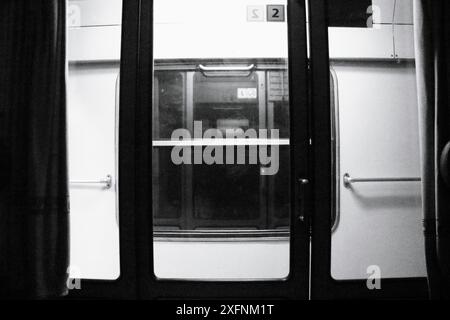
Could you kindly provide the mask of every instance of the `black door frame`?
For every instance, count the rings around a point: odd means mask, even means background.
[[[153,274],[153,230],[151,197],[152,191],[151,153],[152,147],[152,97],[153,77],[152,73],[153,65],[153,0],[140,0],[140,38],[138,72],[138,95],[136,107],[137,116],[134,125],[136,129],[135,141],[137,154],[134,175],[136,195],[134,209],[138,227],[136,231],[137,239],[138,260],[139,296],[147,299],[200,298],[278,298],[307,299],[309,294],[308,276],[309,264],[309,252],[308,221],[299,219],[300,201],[292,201],[291,213],[290,276],[284,281],[271,281],[237,282],[158,280]],[[308,120],[307,107],[308,103],[307,84],[306,14],[304,0],[289,0],[287,15],[288,19],[289,57],[289,77],[297,81],[290,81],[291,161],[292,184],[291,182],[292,199],[298,199],[300,190],[298,184],[299,178],[305,178],[307,173],[308,135],[307,118]],[[305,125],[298,125],[302,120]],[[294,155],[304,155],[299,158]]]
[[[120,245],[120,275],[118,279],[113,281],[81,279],[81,288],[70,290],[68,299],[138,299],[137,278],[137,263],[136,259],[138,244],[136,240],[136,227],[135,202],[137,187],[136,179],[139,175],[136,171],[136,160],[140,150],[139,141],[135,138],[139,136],[136,132],[135,121],[138,116],[137,104],[139,100],[138,94],[139,90],[138,68],[139,64],[138,52],[140,47],[139,30],[140,24],[138,19],[140,11],[140,0],[124,0],[122,18],[122,40],[120,70],[120,83],[119,150],[118,169],[119,183],[119,223]]]
[[[333,197],[331,184],[332,178],[331,114],[330,107],[330,76],[328,34],[327,0],[310,0],[309,5],[311,74],[312,135],[313,145],[313,192],[314,215],[312,221],[312,235],[311,274],[312,283],[311,294],[311,299],[372,299],[427,298],[427,284],[425,278],[398,279],[381,279],[381,290],[368,290],[366,280],[344,281],[336,281],[331,276],[331,214]],[[324,168],[331,168],[325,171]]]

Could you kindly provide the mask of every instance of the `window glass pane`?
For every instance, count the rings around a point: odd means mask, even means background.
[[[230,226],[239,226],[240,221],[248,221],[243,224],[250,228],[263,228],[266,226],[252,220],[260,219],[263,215],[261,211],[264,206],[262,206],[263,196],[262,184],[259,165],[203,165],[194,167],[193,187],[194,199],[194,218],[199,219],[208,220],[218,228]]]
[[[183,185],[180,184],[183,174],[183,168],[174,164],[173,163],[170,158],[171,148],[155,148],[153,152],[153,207],[154,215],[157,223],[162,223],[163,226],[168,224],[161,222],[166,219],[181,219],[182,209]],[[178,227],[178,221],[175,220],[170,223],[174,223],[173,227]]]
[[[276,228],[285,227],[285,228],[289,226],[290,208],[291,203],[290,200],[290,193],[287,187],[290,182],[290,171],[289,167],[290,151],[288,147],[284,146],[280,148],[280,168],[278,174],[273,176],[269,181],[269,194],[273,199],[273,200],[269,198],[269,204],[271,211],[270,216],[273,220]]]
[[[155,72],[155,91],[158,92],[154,95],[157,99],[154,104],[159,107],[154,109],[154,139],[170,139],[172,133],[175,129],[183,127],[183,116],[185,112],[185,85],[182,73],[166,71],[167,72]]]
[[[239,89],[242,96],[245,90],[249,91],[258,89],[258,78],[254,73],[247,77],[229,77],[209,78],[200,73],[196,73],[194,80],[194,121],[202,121],[202,126],[203,132],[211,128],[215,128],[221,130],[224,134],[226,129],[243,129],[244,131],[250,128],[255,129],[259,129],[260,125],[259,120],[259,107],[257,93],[245,99],[239,96]]]
[[[157,278],[183,279],[246,280],[285,279],[289,272],[290,159],[286,0],[274,4],[267,0],[257,0],[250,3],[240,0],[159,0],[154,2],[154,31],[153,148],[153,164],[154,271]]]

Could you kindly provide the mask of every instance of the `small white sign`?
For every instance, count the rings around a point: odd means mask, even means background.
[[[238,92],[237,93],[238,99],[256,99],[257,97],[257,89],[255,88],[238,88]]]
[[[252,5],[251,6],[247,6],[247,21],[250,22],[263,22],[265,21],[264,12],[265,14],[264,6],[260,6]]]
[[[79,6],[75,4],[71,4],[68,6],[67,13],[68,17],[67,21],[68,27],[80,27],[81,25],[81,10]]]

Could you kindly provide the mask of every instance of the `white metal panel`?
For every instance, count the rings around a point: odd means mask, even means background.
[[[394,16],[394,4],[395,0],[372,0],[373,16],[373,22],[377,24],[392,24]]]
[[[287,58],[287,27],[285,23],[253,22],[247,22],[245,14],[234,15],[219,8],[222,14],[215,18],[224,23],[209,23],[210,28],[204,28],[213,17],[203,17],[194,11],[190,14],[191,6],[185,4],[187,10],[182,15],[180,10],[170,10],[173,1],[158,1],[155,10],[154,53],[155,59],[189,58]],[[334,59],[384,59],[393,58],[394,52],[392,25],[375,25],[373,29],[361,28],[329,28],[330,42],[330,57]],[[105,26],[103,27],[73,28],[69,29],[69,61],[106,60],[118,60],[120,56],[120,48],[121,26]],[[237,12],[246,13],[246,3],[239,2],[234,6],[225,6]],[[399,46],[398,56],[402,58],[403,52]],[[408,39],[398,39],[404,43]],[[212,25],[218,26],[212,29]],[[280,33],[286,36],[280,37]],[[233,46],[227,45],[233,42]]]
[[[413,0],[396,0],[395,14],[394,23],[397,24],[408,24],[412,25],[413,23]]]
[[[391,64],[382,65],[378,64],[374,65],[359,66],[343,65],[334,67],[338,75],[340,131],[340,215],[339,224],[332,237],[332,249],[331,272],[333,277],[339,280],[367,278],[367,268],[373,265],[380,266],[382,278],[413,277],[422,277],[426,275],[423,233],[422,229],[421,196],[420,183],[413,182],[401,183],[367,183],[355,184],[352,189],[345,188],[342,181],[342,176],[347,173],[356,178],[403,177],[420,177],[418,121],[416,94],[415,69],[411,66]]]
[[[108,26],[106,27],[74,28],[69,29],[68,38],[68,49],[67,53],[69,61],[84,61],[107,60],[120,60],[121,44],[121,26]]]
[[[377,24],[413,24],[413,0],[373,0],[373,22]]]
[[[375,28],[329,28],[329,41],[330,59],[388,59],[393,58],[394,53],[393,44],[393,39],[392,26],[388,25],[380,25]]]
[[[246,279],[285,279],[289,274],[289,242],[285,241],[251,242],[192,242],[186,241],[170,242],[154,241],[154,266],[155,274],[158,278],[171,279],[215,279],[219,280]]]
[[[394,29],[395,47],[396,58],[410,59],[415,59],[414,36],[414,25],[395,25]]]
[[[71,211],[70,216],[70,245],[71,249],[70,262],[73,270],[78,272],[82,279],[117,279],[120,274],[119,245],[119,230],[116,218],[117,211],[115,183],[116,179],[115,148],[115,114],[116,80],[118,73],[118,68],[113,66],[107,67],[71,67],[69,71],[68,84],[68,137],[69,159],[69,180],[74,181],[97,180],[102,179],[109,174],[113,177],[113,188],[105,189],[98,185],[71,185],[70,190]]]
[[[69,28],[72,27],[99,26],[116,25],[120,25],[122,20],[122,0],[70,0],[67,11],[68,15],[68,24]]]
[[[206,58],[287,58],[287,23],[277,22],[253,22],[247,20],[247,5],[256,5],[264,7],[268,4],[274,4],[269,0],[262,0],[247,2],[240,0],[194,0],[188,1],[168,0],[154,2],[154,59]],[[278,4],[286,4],[286,0],[276,2]]]

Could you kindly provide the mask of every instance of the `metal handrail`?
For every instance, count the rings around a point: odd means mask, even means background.
[[[105,179],[97,180],[84,180],[74,181],[70,181],[70,185],[103,185],[105,189],[110,189],[112,186],[112,177],[111,175],[107,175]]]
[[[396,177],[374,178],[352,178],[347,172],[343,177],[343,182],[345,187],[347,188],[351,188],[352,184],[357,183],[376,183],[397,182],[421,182],[422,180],[421,178],[417,177]]]
[[[203,72],[246,72],[251,71],[255,68],[255,64],[252,64],[248,66],[244,67],[231,66],[227,66],[219,67],[220,66],[209,67],[199,64],[197,68]]]

